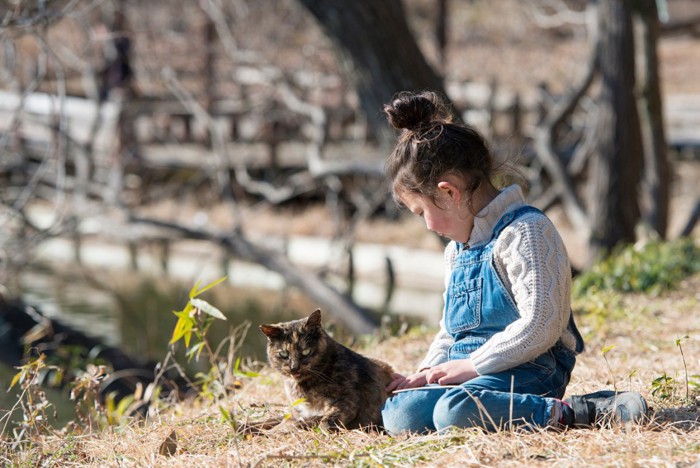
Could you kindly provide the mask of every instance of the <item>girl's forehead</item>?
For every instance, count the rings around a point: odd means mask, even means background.
[[[401,204],[407,205],[411,202],[415,201],[420,198],[421,198],[421,194],[413,191],[408,190],[405,188],[400,186],[395,188],[395,197]]]
[[[418,207],[423,207],[430,201],[429,197],[423,194],[415,192],[407,191],[398,192],[396,197],[400,204],[411,210]]]

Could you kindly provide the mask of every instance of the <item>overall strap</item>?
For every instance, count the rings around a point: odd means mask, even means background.
[[[492,241],[498,237],[504,228],[511,224],[513,221],[524,214],[534,212],[544,214],[541,210],[529,205],[524,205],[503,215],[496,224],[493,229],[490,241]]]

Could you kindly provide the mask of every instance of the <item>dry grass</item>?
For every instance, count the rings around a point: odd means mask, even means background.
[[[700,307],[700,274],[681,283],[678,290],[656,297],[640,295],[618,295],[599,313],[578,317],[589,348],[578,361],[569,390],[570,395],[616,386],[620,390],[633,389],[645,395],[653,409],[652,421],[640,426],[557,432],[549,430],[510,431],[488,434],[475,430],[457,430],[444,434],[392,437],[382,434],[355,431],[327,434],[320,431],[303,431],[286,424],[266,434],[252,437],[241,436],[230,424],[223,422],[218,405],[199,401],[184,402],[163,409],[147,422],[138,422],[85,435],[53,435],[36,438],[33,446],[21,452],[6,449],[0,460],[9,465],[54,466],[313,466],[328,465],[351,466],[551,466],[691,466],[700,460],[700,418],[697,389],[685,400],[685,371],[677,339],[685,337],[681,343],[690,376],[700,373],[700,324],[696,317]],[[287,413],[289,409],[280,377],[265,366],[261,366],[260,376],[244,379],[242,388],[220,404],[234,413],[238,422]],[[370,338],[360,347],[363,352],[390,361],[399,371],[411,371],[428,347],[433,330],[413,329],[403,336],[381,340]],[[662,401],[651,394],[651,382],[664,373],[674,379],[675,393]],[[177,436],[176,453],[170,456],[159,454],[160,446],[174,430]],[[615,345],[603,356],[602,349]]]

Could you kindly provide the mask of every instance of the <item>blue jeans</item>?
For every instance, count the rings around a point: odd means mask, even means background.
[[[384,426],[389,433],[396,434],[403,432],[423,433],[455,427],[479,427],[492,431],[508,427],[510,422],[513,426],[526,425],[545,427],[551,423],[552,406],[563,397],[575,362],[575,354],[559,344],[550,350],[532,361],[500,373],[480,376],[454,388],[440,388],[434,385],[397,393],[385,402],[382,412]]]

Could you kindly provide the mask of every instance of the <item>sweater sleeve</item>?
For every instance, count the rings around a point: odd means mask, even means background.
[[[448,351],[454,342],[453,338],[447,331],[445,325],[445,310],[443,305],[442,317],[439,323],[439,330],[432,342],[425,357],[418,367],[418,371],[438,365],[448,360]],[[445,264],[445,291],[447,290],[454,262],[457,255],[457,247],[454,242],[450,242],[446,247],[444,252]],[[445,294],[443,292],[443,303],[444,305]]]
[[[520,314],[520,318],[509,325],[505,330],[494,335],[483,345],[472,353],[471,358],[478,373],[485,374],[503,371],[534,359],[555,344],[566,330],[570,312],[571,298],[571,272],[567,253],[562,240],[552,222],[540,213],[531,213],[520,218],[503,230],[496,242],[493,253],[493,263],[504,286],[511,294]]]

